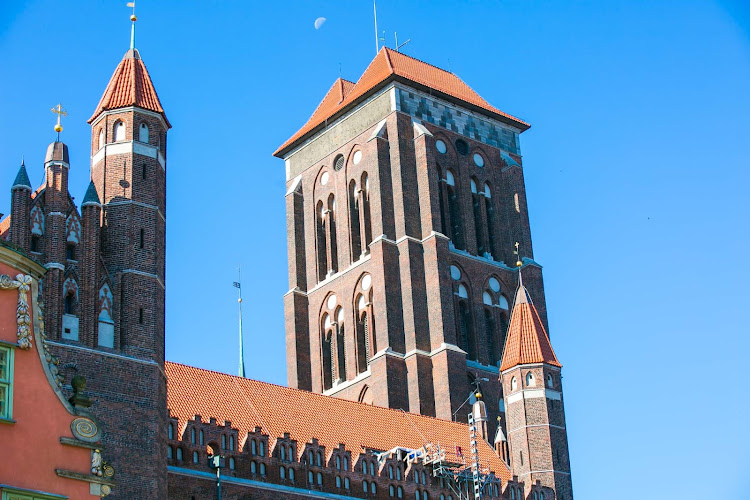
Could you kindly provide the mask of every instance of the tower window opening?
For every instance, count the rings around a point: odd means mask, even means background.
[[[144,320],[144,313],[143,308],[139,308],[139,324],[143,324]]]
[[[30,247],[30,251],[32,252],[36,252],[36,253],[40,252],[40,237],[36,235],[32,235],[31,240]]]
[[[73,243],[68,243],[66,246],[66,256],[67,260],[73,260],[73,261],[77,260],[76,257],[76,245]]]
[[[121,121],[117,121],[114,126],[114,134],[115,142],[125,141],[126,139],[125,134],[126,136],[126,127],[125,123]]]
[[[360,205],[360,195],[357,188],[356,181],[352,180],[349,185],[349,214],[350,222],[351,244],[351,258],[352,262],[356,261],[363,255],[361,237],[360,222],[360,212],[362,207]]]
[[[146,123],[141,123],[139,129],[139,141],[144,143],[148,143],[149,141],[149,129]]]
[[[104,130],[103,128],[99,130],[98,139],[98,149],[100,149],[104,147],[105,143],[105,137]]]
[[[335,158],[334,163],[334,169],[335,171],[339,171],[343,168],[345,163],[344,157],[343,155],[339,155]]]
[[[464,156],[468,155],[469,151],[469,147],[467,142],[462,139],[457,139],[455,143],[456,149],[456,150],[460,155]]]
[[[147,179],[147,166],[144,162],[142,165],[142,178],[143,180]]]
[[[65,296],[64,303],[64,314],[75,315],[75,310],[76,300],[74,292],[70,292]]]
[[[140,229],[139,240],[139,248],[143,250],[144,246],[145,233],[144,229]]]
[[[549,388],[553,388],[554,386],[554,382],[553,378],[551,374],[547,374],[547,385]]]

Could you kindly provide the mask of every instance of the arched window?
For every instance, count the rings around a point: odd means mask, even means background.
[[[497,344],[496,340],[497,334],[494,316],[493,312],[490,307],[485,307],[484,309],[487,349],[488,347],[488,360],[490,365],[496,365],[499,360]]]
[[[322,455],[320,451],[317,451],[316,454],[316,466],[320,467],[321,465],[322,467]]]
[[[351,180],[349,184],[348,197],[349,195],[349,215],[350,223],[351,245],[351,259],[353,262],[359,260],[364,254],[361,237],[360,222],[360,198],[357,186],[355,180]]]
[[[104,147],[105,143],[105,135],[104,130],[103,128],[99,130],[98,139],[98,149],[100,149]]]
[[[235,447],[235,443],[234,436],[230,436],[229,439],[229,449],[232,451],[234,451]]]
[[[309,471],[308,474],[308,482],[311,486],[314,485],[314,475],[313,471]]]
[[[366,493],[369,491],[368,485],[368,481],[364,480],[363,481],[362,485],[363,489],[363,492]]]
[[[515,489],[511,487],[510,490],[510,496],[511,500],[515,500],[516,496],[515,493]]]
[[[294,482],[295,478],[295,473],[294,469],[290,467],[288,470],[288,477],[290,481]]]
[[[477,249],[477,254],[481,256],[487,251],[485,247],[484,230],[485,225],[482,214],[483,202],[477,189],[477,183],[476,179],[471,179],[472,204],[475,228],[476,245]]]
[[[75,315],[75,309],[76,303],[75,292],[69,291],[66,295],[64,301],[64,314]]]
[[[195,428],[191,428],[191,434],[190,432],[191,438],[191,443],[194,444],[196,443],[196,433]]]
[[[251,455],[255,456],[257,453],[257,447],[255,439],[251,440]]]
[[[421,500],[420,493],[420,491],[419,490],[415,490],[415,500]]]
[[[235,470],[236,465],[235,463],[235,459],[234,457],[230,457],[229,460],[229,466],[230,470]]]
[[[499,256],[499,252],[497,248],[497,239],[495,234],[496,228],[496,218],[494,206],[492,199],[492,191],[489,184],[485,182],[484,189],[484,197],[485,209],[487,220],[487,237],[489,246],[488,250],[491,255],[496,257]]]
[[[426,485],[427,483],[427,477],[425,472],[424,469],[421,473],[422,484]]]
[[[345,315],[342,307],[338,307],[336,314],[336,332],[335,343],[336,363],[337,381],[340,382],[346,381],[346,371],[345,348]]]
[[[174,426],[171,422],[168,426],[168,439],[172,440],[173,438],[174,440]]]
[[[450,237],[456,249],[465,250],[465,243],[462,219],[461,215],[457,189],[455,183],[455,176],[449,169],[446,174],[446,184],[448,211],[450,219],[451,229]]]
[[[370,462],[369,467],[369,471],[370,475],[375,476],[375,474],[374,463]]]
[[[308,453],[308,462],[310,466],[313,466],[314,464],[314,452],[311,450],[309,450]]]
[[[402,477],[401,470],[402,469],[398,466],[397,465],[396,472],[396,479],[400,481]]]
[[[513,377],[511,381],[511,390],[514,391],[517,389],[517,381],[516,377]]]
[[[398,486],[397,489],[397,497],[399,498],[403,498],[403,488],[400,486]]]
[[[422,500],[429,500],[429,493],[427,491],[423,491],[422,498]]]
[[[139,141],[144,143],[148,143],[149,141],[149,129],[146,123],[141,123],[139,129]]]
[[[204,431],[201,429],[199,432],[199,444],[202,445],[204,444]]]
[[[196,451],[194,451],[193,454],[193,463],[197,464],[199,461],[199,453]]]
[[[390,497],[394,497],[395,495],[395,487],[393,485],[389,485],[389,495]]]
[[[178,461],[182,461],[183,459],[183,452],[182,448],[177,448],[176,455]]]
[[[266,475],[266,467],[265,463],[260,463],[260,473],[263,477],[264,476]]]
[[[281,466],[279,470],[281,480],[286,478],[286,472],[285,467]]]
[[[346,490],[350,489],[350,479],[347,477],[345,477],[344,482],[344,486]]]
[[[539,496],[537,491],[534,491],[533,495],[534,499],[535,500],[539,500]]]
[[[126,127],[125,123],[121,121],[117,121],[114,126],[114,138],[115,142],[126,141]]]
[[[471,360],[477,360],[477,355],[476,342],[472,318],[468,300],[463,294],[466,294],[464,286],[459,284],[458,301],[457,307],[459,347],[467,352],[467,358]]]
[[[438,192],[439,198],[440,220],[441,224],[440,227],[441,232],[446,236],[450,236],[450,231],[448,225],[448,220],[446,212],[445,199],[444,191],[446,186],[444,186],[445,180],[443,177],[442,170],[438,164],[436,171],[438,178]]]
[[[339,470],[341,469],[341,460],[340,456],[336,456],[336,469]]]
[[[327,219],[326,210],[322,201],[319,201],[316,207],[316,224],[317,246],[318,276],[319,281],[324,280],[328,274],[327,240],[326,235],[325,222]]]
[[[327,207],[328,211],[327,232],[329,240],[330,250],[329,265],[331,274],[338,272],[337,236],[336,225],[336,214],[335,209],[336,205],[334,196],[332,193],[328,199]]]
[[[548,388],[554,388],[554,380],[552,374],[549,374],[548,372],[546,379]]]
[[[250,466],[250,470],[251,474],[256,474],[257,470],[257,466],[255,461],[251,461]]]
[[[287,460],[286,459],[286,450],[284,446],[282,445],[280,448],[280,459],[283,461]]]
[[[318,472],[317,475],[317,484],[321,486],[322,486],[323,482],[323,477],[321,472]]]
[[[167,457],[168,459],[172,459],[173,457],[173,450],[171,446],[168,446],[167,449]]]
[[[341,488],[341,478],[340,476],[336,476],[335,483],[337,488]]]
[[[370,491],[373,495],[377,493],[377,487],[375,482],[373,480],[370,485]]]
[[[535,385],[535,378],[532,372],[528,372],[526,376],[526,386],[528,386],[530,387]]]
[[[323,314],[321,329],[321,345],[322,367],[322,376],[323,390],[327,390],[332,387],[333,377],[333,367],[332,348],[333,342],[332,323],[330,315],[327,313]]]
[[[365,254],[369,253],[369,245],[372,241],[371,217],[369,181],[368,175],[366,172],[362,174],[360,181],[361,198],[360,205],[360,217],[362,221],[360,226],[363,240],[363,253]]]
[[[344,470],[347,471],[349,470],[349,464],[348,457],[345,456],[344,458],[343,467]]]
[[[389,465],[388,468],[388,475],[390,479],[393,479],[394,475],[393,465]]]
[[[259,444],[259,455],[261,456],[265,456],[265,445],[264,441],[261,440]]]

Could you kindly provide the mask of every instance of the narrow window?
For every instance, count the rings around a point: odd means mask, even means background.
[[[371,482],[371,486],[370,490],[371,494],[376,494],[377,492],[377,487],[375,481]]]
[[[532,372],[528,372],[526,376],[526,386],[535,386],[535,378]]]
[[[343,467],[344,470],[347,471],[349,470],[349,464],[348,457],[345,456],[344,458]]]
[[[250,468],[251,474],[255,474],[257,471],[257,466],[255,461],[251,461]]]
[[[337,488],[341,488],[341,480],[340,476],[336,476],[335,483]]]
[[[369,465],[369,469],[370,475],[375,476],[374,464],[371,462]]]
[[[396,479],[400,481],[402,476],[400,467],[397,466],[396,471]]]
[[[395,493],[395,489],[393,485],[389,485],[389,495],[390,497],[394,497]]]
[[[114,130],[115,142],[123,141],[127,139],[125,137],[126,127],[124,123],[125,122],[119,121],[115,124]]]
[[[352,180],[349,185],[349,211],[351,242],[351,258],[352,262],[359,260],[361,256],[363,256],[360,226],[360,194],[357,188],[356,181]]]
[[[139,308],[139,324],[143,324],[144,320],[144,317],[143,308]]]
[[[329,222],[328,233],[329,231],[330,249],[330,271],[335,274],[338,270],[337,236],[337,228],[335,205],[335,199],[333,194],[331,194],[328,200]]]
[[[294,469],[290,467],[288,470],[288,477],[291,482],[294,482],[295,478],[295,473]]]
[[[197,451],[194,451],[193,454],[193,463],[197,464],[199,461],[199,455]]]
[[[322,455],[320,451],[319,450],[316,454],[316,464],[319,468],[322,464]]]
[[[168,439],[172,440],[173,438],[174,440],[174,426],[171,422],[168,427]]]
[[[484,311],[485,317],[486,339],[488,346],[489,361],[490,365],[494,365],[498,362],[495,323],[492,312],[489,308],[485,308]]]
[[[341,468],[341,460],[339,456],[337,456],[336,459],[336,469],[340,470]]]
[[[40,252],[40,237],[36,235],[32,235],[31,239],[30,250],[30,251],[35,252]]]
[[[183,452],[182,448],[177,448],[176,456],[178,461],[182,461],[183,459]]]
[[[253,439],[251,442],[251,455],[255,456],[257,453],[256,441]]]
[[[287,460],[286,459],[286,451],[284,446],[281,446],[280,451],[280,459],[283,461]]]
[[[362,190],[360,216],[363,221],[360,229],[365,233],[361,235],[363,242],[363,253],[369,253],[369,245],[372,241],[371,216],[369,182],[369,178],[366,172],[361,175],[360,188]]]
[[[350,489],[350,481],[348,477],[345,477],[344,482],[344,486],[346,490]]]
[[[265,456],[265,443],[264,441],[260,441],[259,446],[259,455],[261,456]]]
[[[221,439],[221,448],[223,449],[227,449],[227,444],[226,435],[222,434]],[[202,445],[202,442],[201,443]]]
[[[362,485],[363,488],[363,492],[367,493],[368,491],[368,482],[365,480],[364,479]]]
[[[144,162],[144,164],[142,164],[142,179],[147,179],[147,166]]]
[[[286,472],[284,466],[280,467],[280,477],[281,479],[285,479],[286,477]]]
[[[314,485],[314,473],[311,471],[309,471],[308,474],[308,482],[310,486]]]
[[[101,149],[105,144],[105,139],[104,130],[102,129],[100,129],[98,136],[98,149]]]
[[[266,467],[265,463],[261,463],[260,466],[260,474],[263,476],[267,475],[266,474]]]
[[[13,352],[10,348],[0,347],[0,418],[10,420],[12,416],[13,362]]]
[[[422,499],[425,500],[429,500],[429,493],[427,491],[423,491]]]
[[[492,192],[489,184],[485,184],[485,209],[487,216],[487,233],[489,245],[489,251],[491,255],[497,257],[499,254],[497,247],[497,243],[495,235],[496,222],[495,211],[491,196]]]
[[[482,218],[481,209],[482,201],[477,190],[476,179],[471,179],[472,202],[473,214],[474,218],[477,252],[480,256],[484,254],[486,250],[484,246],[484,238],[483,234],[484,222]]]
[[[73,243],[68,243],[66,246],[66,256],[67,260],[77,260],[76,257],[76,245]]]
[[[516,377],[513,377],[511,381],[511,390],[514,391],[517,389],[517,381]]]
[[[234,436],[230,436],[229,439],[229,449],[232,451],[234,451],[235,447],[235,443]]]
[[[139,141],[141,142],[148,143],[149,141],[149,129],[146,123],[141,123],[139,129]]]
[[[168,446],[167,449],[167,458],[171,460],[173,457],[173,450],[171,446]]]
[[[195,428],[191,428],[191,443],[194,444],[196,443],[196,433]]]
[[[201,446],[204,445],[204,431],[201,429],[199,432],[199,443]]]
[[[400,486],[398,486],[397,489],[397,497],[399,498],[403,498],[403,488]]]
[[[319,201],[316,207],[316,218],[317,251],[318,271],[318,280],[321,281],[325,279],[328,273],[327,258],[326,233],[325,235],[327,214],[322,201]]]
[[[392,465],[389,465],[388,470],[388,474],[390,479],[393,479],[394,476],[393,467]]]
[[[547,386],[550,388],[554,388],[554,383],[553,378],[551,374],[547,374]]]
[[[323,483],[322,474],[323,473],[319,472],[317,474],[317,484],[321,486],[322,486]]]
[[[144,241],[145,233],[144,229],[140,229],[139,246],[140,250],[144,248]]]
[[[75,295],[72,291],[65,296],[64,303],[64,314],[73,315],[75,314]]]
[[[235,459],[234,457],[230,457],[229,460],[229,466],[230,470],[235,470]]]

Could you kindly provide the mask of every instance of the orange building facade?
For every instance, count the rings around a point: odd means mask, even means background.
[[[81,499],[106,496],[112,491],[114,471],[102,457],[107,454],[100,446],[101,431],[95,417],[88,412],[89,402],[84,394],[85,382],[80,376],[72,381],[74,395],[67,401],[62,392],[57,359],[47,350],[39,283],[45,269],[8,245],[0,243],[0,440],[4,455],[0,463],[0,499],[7,500]]]

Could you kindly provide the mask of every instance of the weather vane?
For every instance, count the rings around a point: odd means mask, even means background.
[[[57,132],[58,136],[58,142],[59,140],[59,135],[61,131],[62,133],[63,127],[61,124],[61,116],[67,116],[68,114],[60,104],[57,105],[50,110],[57,115],[57,122],[53,129]]]
[[[135,14],[135,1],[131,2],[127,2],[127,7],[131,7],[132,9],[132,13],[130,17],[131,23],[132,21],[131,30],[131,36],[130,49],[134,49],[134,32],[135,22],[137,21],[137,17]]]
[[[516,265],[517,267],[521,267],[522,266],[522,262],[520,257],[519,246],[519,242],[515,242],[515,249],[516,249],[514,253],[517,255],[517,260]]]

